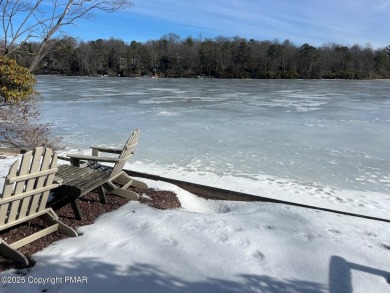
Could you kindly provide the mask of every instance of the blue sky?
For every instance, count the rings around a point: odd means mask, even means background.
[[[217,36],[224,36],[228,37],[239,36],[249,39],[266,40],[272,40],[277,39],[281,42],[288,39],[298,46],[307,43],[317,46],[327,43],[335,43],[349,46],[355,44],[365,45],[370,43],[373,48],[384,47],[390,44],[390,0],[252,0],[134,0],[135,7],[113,14],[99,13],[94,21],[78,20],[78,27],[66,28],[66,32],[80,40],[95,40],[99,38],[106,39],[112,37],[121,39],[127,42],[134,40],[143,42],[152,39],[158,39],[165,34],[174,33],[184,38],[190,36],[197,38],[213,38]]]

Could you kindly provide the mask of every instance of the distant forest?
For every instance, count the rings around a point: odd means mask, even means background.
[[[144,42],[133,41],[128,43],[118,39],[99,40],[86,42],[65,37],[51,41],[50,48],[35,73],[40,74],[52,74],[86,76],[97,76],[102,75],[127,77],[132,76],[187,77],[240,78],[269,79],[293,79],[297,78],[310,79],[373,79],[390,78],[389,48],[374,49],[369,45],[354,45],[349,47],[332,43],[317,47],[307,44],[298,47],[288,40],[283,42],[275,41],[260,41],[252,39],[220,37],[202,40],[190,37],[183,39],[175,34],[167,34],[156,40],[151,40]],[[38,44],[32,43],[23,43],[21,49],[13,56],[21,65],[28,66],[31,61],[31,53],[35,51]]]

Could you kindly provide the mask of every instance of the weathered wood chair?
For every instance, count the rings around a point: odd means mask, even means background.
[[[20,252],[17,249],[49,234],[56,231],[63,233],[70,236],[78,236],[77,232],[68,226],[59,221],[58,217],[51,208],[46,208],[46,204],[49,196],[50,190],[58,186],[54,181],[55,174],[57,170],[57,155],[49,148],[38,147],[33,151],[29,151],[24,154],[19,166],[19,161],[15,161],[11,167],[8,174],[5,179],[3,191],[0,200],[0,232],[38,217],[51,226],[19,240],[11,244],[0,238],[0,253],[17,262],[28,265],[28,259]]]
[[[118,149],[105,147],[91,146],[92,150],[92,156],[86,155],[68,154],[70,161],[73,166],[82,166],[82,161],[87,161],[87,168],[103,170],[110,172],[110,178],[99,188],[101,202],[106,203],[105,190],[109,193],[124,197],[133,200],[138,200],[140,196],[136,193],[126,189],[130,186],[141,188],[149,188],[146,184],[130,177],[122,170],[127,160],[134,155],[134,150],[138,143],[140,134],[140,130],[136,129],[129,138],[122,149]],[[99,152],[106,153],[117,154],[119,157],[105,157],[99,156]],[[113,167],[102,165],[98,162],[114,163]]]
[[[52,190],[50,199],[47,206],[55,210],[59,209],[69,204],[70,204],[74,212],[76,219],[83,220],[83,215],[77,199],[91,191],[98,188],[110,178],[110,173],[104,171],[87,168],[81,168],[69,165],[60,165],[56,174],[58,176],[62,179],[62,184],[58,187]],[[102,202],[102,198],[100,198]]]

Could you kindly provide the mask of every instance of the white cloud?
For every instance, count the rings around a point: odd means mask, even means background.
[[[330,42],[340,42],[349,44],[370,42],[374,44],[383,44],[388,41],[382,38],[390,30],[389,22],[384,19],[383,10],[390,8],[390,0],[377,2],[369,0],[357,1],[348,0],[342,1],[297,0],[293,2],[285,0],[272,1],[232,0],[209,0],[189,1],[159,0],[139,1],[135,0],[136,8],[129,10],[129,17],[136,15],[140,18],[144,18],[144,22],[155,22],[154,34],[165,29],[165,34],[169,32],[196,36],[200,34],[212,36],[222,35],[227,36],[239,36],[258,39],[289,39],[294,42],[306,42],[318,45]],[[142,31],[142,23],[136,28]],[[145,31],[145,35],[153,32]]]

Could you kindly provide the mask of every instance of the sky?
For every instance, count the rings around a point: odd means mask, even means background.
[[[121,39],[128,43],[134,40],[142,42],[153,39],[160,39],[164,34],[174,33],[184,38],[188,36],[204,39],[220,36],[231,37],[237,36],[249,39],[264,40],[278,40],[282,42],[287,39],[297,45],[307,43],[317,46],[329,43],[334,43],[350,46],[355,44],[364,45],[370,45],[375,48],[381,48],[390,44],[390,0],[341,0],[337,1],[315,0],[218,0],[200,0],[196,1],[184,0],[134,0],[135,7],[111,14],[99,12],[94,20],[79,20],[76,27],[67,27],[65,31],[80,40],[95,40],[99,38],[107,39],[111,37]]]

